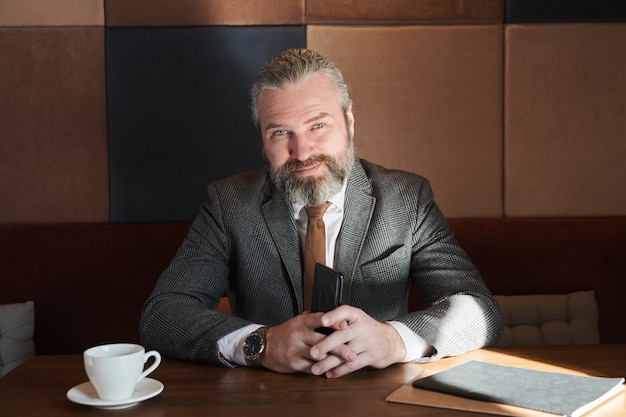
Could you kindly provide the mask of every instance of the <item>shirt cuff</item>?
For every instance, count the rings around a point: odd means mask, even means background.
[[[255,324],[251,324],[228,334],[218,340],[217,345],[220,353],[226,360],[239,365],[246,365],[245,357],[243,353],[243,344],[247,336],[258,328],[263,327],[262,325]]]
[[[387,322],[394,327],[399,334],[404,343],[406,351],[406,355],[402,362],[410,362],[424,357],[428,355],[432,352],[432,346],[421,337],[414,332],[401,322],[395,321],[391,321]]]

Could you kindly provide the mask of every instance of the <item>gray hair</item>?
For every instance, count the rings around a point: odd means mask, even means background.
[[[304,82],[316,75],[321,74],[327,75],[336,88],[340,104],[345,115],[350,108],[351,102],[347,86],[339,69],[324,56],[316,52],[304,48],[302,49],[290,49],[271,59],[259,73],[250,91],[252,118],[257,128],[260,124],[257,104],[259,96],[263,91],[284,88],[287,84]]]

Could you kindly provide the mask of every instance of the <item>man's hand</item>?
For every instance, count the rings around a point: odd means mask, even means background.
[[[300,372],[311,373],[311,368],[316,362],[311,356],[311,347],[318,343],[325,337],[323,334],[318,333],[313,330],[322,326],[322,317],[324,313],[311,313],[305,312],[304,314],[297,316],[286,322],[276,326],[270,327],[266,335],[266,350],[261,362],[263,366],[274,371],[283,373]]]
[[[306,356],[312,359],[311,373],[318,375],[324,374],[330,378],[336,378],[367,366],[378,368],[383,368],[403,360],[406,354],[404,343],[397,331],[389,324],[377,321],[358,308],[344,305],[322,315],[321,322],[324,327],[332,327],[336,331],[326,337],[318,339],[314,344]]]

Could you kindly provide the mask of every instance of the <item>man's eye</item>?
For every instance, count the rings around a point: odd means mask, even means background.
[[[325,125],[326,124],[322,122],[318,122],[320,123],[317,123],[313,125],[313,129],[319,129],[324,127]]]
[[[287,134],[287,131],[285,130],[277,130],[273,132],[273,136],[283,136]]]

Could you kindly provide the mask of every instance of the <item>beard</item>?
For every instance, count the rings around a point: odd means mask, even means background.
[[[350,134],[346,139],[346,148],[334,155],[321,155],[312,157],[304,161],[298,161],[288,162],[278,168],[270,167],[270,174],[272,181],[284,194],[288,202],[292,204],[297,203],[307,206],[317,206],[323,204],[340,191],[352,168],[354,160],[354,145]],[[319,177],[299,177],[296,170],[312,166],[319,163],[325,163],[328,169],[328,173]]]

